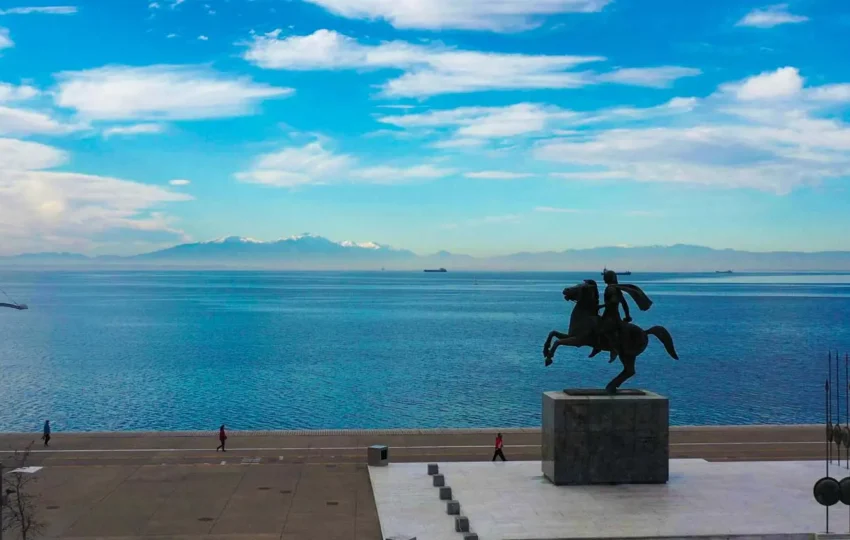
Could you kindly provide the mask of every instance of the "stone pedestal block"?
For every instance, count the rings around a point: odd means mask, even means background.
[[[445,501],[449,501],[453,499],[452,496],[452,492],[451,487],[440,487],[439,490],[439,499]]]
[[[463,540],[479,540],[477,533],[468,532],[463,534]]]
[[[460,515],[460,505],[458,501],[451,500],[447,502],[447,514],[452,515]]]
[[[367,451],[367,462],[369,466],[386,466],[388,463],[388,447],[384,445],[371,445]]]
[[[562,392],[547,392],[543,394],[542,463],[543,474],[555,485],[666,483],[669,477],[669,402],[667,398],[644,390],[622,390],[613,396],[602,390],[568,389]]]
[[[432,476],[432,485],[435,487],[443,487],[445,484],[445,479],[443,475],[441,474],[437,474]]]
[[[438,464],[428,464],[427,467],[428,475],[435,475],[439,473],[439,469]]]
[[[469,521],[467,517],[463,516],[456,516],[455,519],[455,532],[469,532]]]

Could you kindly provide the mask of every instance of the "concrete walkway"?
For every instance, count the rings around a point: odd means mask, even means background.
[[[365,465],[366,447],[372,444],[388,444],[391,460],[401,462],[490,460],[495,432],[503,431],[508,460],[539,460],[541,435],[538,429],[479,430],[322,431],[298,432],[229,432],[228,453],[216,452],[216,433],[54,433],[50,448],[44,449],[37,434],[0,434],[0,458],[9,465],[10,450],[36,440],[30,464],[44,466],[37,474],[41,514],[47,524],[47,538],[179,538],[185,540],[380,540],[380,529],[368,472]],[[823,426],[729,427],[671,428],[671,457],[699,457],[712,460],[791,460],[822,459],[824,453]]]

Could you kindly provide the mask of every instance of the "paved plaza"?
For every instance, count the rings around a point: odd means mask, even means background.
[[[474,466],[489,467],[495,433],[503,431],[509,466],[519,462],[539,472],[541,430],[537,429],[467,430],[325,431],[285,432],[230,432],[227,453],[215,452],[216,433],[102,433],[72,434],[54,433],[49,450],[36,444],[30,464],[45,467],[37,473],[41,513],[48,525],[45,538],[103,539],[170,538],[185,540],[381,540],[381,533],[373,488],[366,465],[366,448],[372,444],[388,444],[393,465],[418,462],[465,463],[484,462]],[[675,458],[704,458],[714,461],[818,459],[823,456],[823,427],[816,426],[749,427],[671,428],[671,456]],[[0,434],[0,459],[9,464],[10,451],[38,438],[38,434]],[[444,508],[440,508],[440,518],[447,519]]]
[[[823,462],[710,462],[699,459],[670,461],[670,479],[667,484],[576,486],[555,486],[543,477],[540,462],[442,463],[438,465],[472,531],[482,540],[498,540],[657,537],[680,538],[698,536],[753,535],[800,535],[801,539],[824,528],[824,509],[813,500],[812,485],[825,473]],[[458,540],[453,517],[449,515],[427,473],[427,463],[369,467],[379,515],[385,537],[400,535],[414,536],[419,540]],[[842,504],[833,511],[833,526],[847,533],[850,510]],[[831,474],[839,479],[850,475],[850,470],[834,467]]]

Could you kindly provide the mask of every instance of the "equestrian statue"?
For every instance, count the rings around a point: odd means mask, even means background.
[[[544,346],[545,366],[551,365],[558,346],[592,347],[591,358],[603,351],[610,352],[609,364],[619,358],[623,366],[622,372],[609,382],[605,389],[610,393],[615,393],[622,383],[635,375],[635,359],[647,349],[650,335],[655,336],[664,346],[668,354],[674,359],[679,360],[671,336],[664,326],[654,326],[645,330],[632,323],[628,304],[623,293],[628,294],[641,311],[647,311],[652,305],[652,301],[637,285],[619,284],[616,272],[607,269],[602,273],[606,286],[603,296],[603,304],[599,306],[599,294],[596,280],[586,280],[580,284],[563,290],[564,299],[576,303],[571,315],[569,329],[566,334],[555,331],[550,332]],[[624,310],[625,318],[620,317],[620,306]],[[604,310],[599,316],[600,309]]]

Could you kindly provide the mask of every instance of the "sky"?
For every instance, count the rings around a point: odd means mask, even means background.
[[[689,244],[749,250],[850,250],[850,66],[850,4],[844,0],[796,0],[781,4],[744,0],[84,0],[61,4],[47,0],[3,0],[0,4],[0,254],[47,251],[125,255],[233,235],[269,240],[307,232],[339,241],[372,241],[425,254],[442,250],[478,255],[593,247]]]

